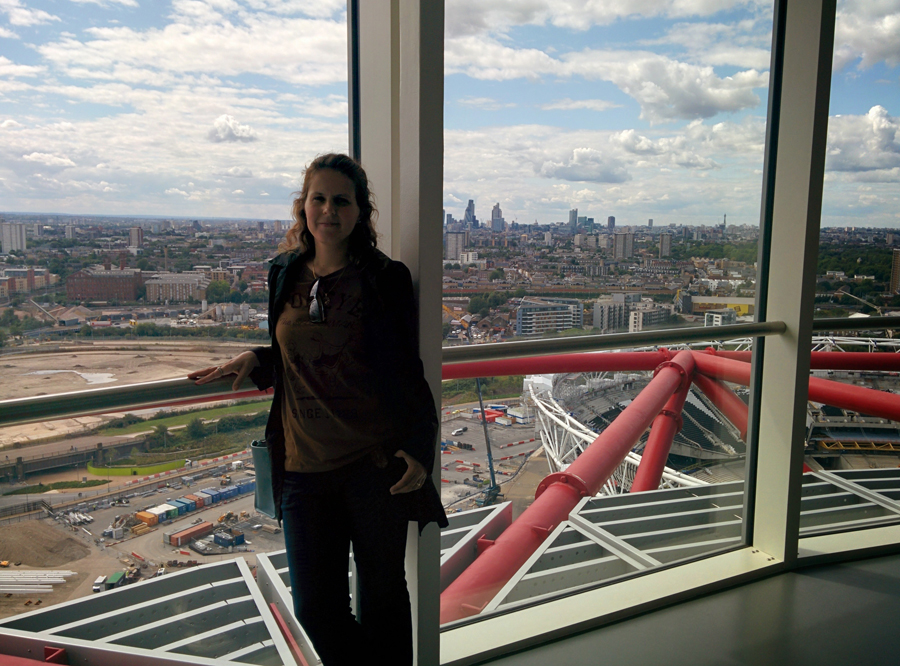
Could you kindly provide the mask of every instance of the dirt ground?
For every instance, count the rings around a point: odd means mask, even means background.
[[[255,345],[247,342],[193,341],[159,342],[136,340],[93,344],[88,342],[63,346],[51,345],[46,353],[6,354],[0,357],[0,400],[44,395],[183,377],[193,370],[218,364]],[[17,442],[34,441],[83,431],[101,422],[103,417],[84,417],[50,422],[0,428],[0,450]]]
[[[54,585],[52,593],[36,595],[0,595],[0,617],[9,617],[91,594],[93,582],[98,576],[109,573],[115,562],[116,553],[112,551],[99,551],[91,545],[86,536],[81,533],[67,531],[50,520],[22,522],[0,528],[0,559],[7,559],[12,563],[9,570],[22,571],[31,569],[75,571],[75,575],[67,577],[65,583]],[[21,562],[20,566],[15,566],[14,562]]]

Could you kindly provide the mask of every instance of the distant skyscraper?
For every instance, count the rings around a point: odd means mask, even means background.
[[[129,247],[141,247],[143,244],[143,231],[141,227],[136,226],[129,229]]]
[[[75,225],[65,225],[65,239],[75,239]]]
[[[895,248],[892,252],[892,267],[890,281],[890,292],[893,293],[900,291],[900,249]]]
[[[544,233],[544,244],[548,246],[552,244],[552,232],[548,231]]]
[[[586,217],[586,222],[587,228],[589,233],[592,234],[594,233],[594,218],[592,217],[588,217],[587,219]]]
[[[569,210],[569,229],[571,233],[574,233],[577,228],[578,220],[578,212],[577,208]]]
[[[27,249],[26,244],[26,230],[24,224],[14,223],[0,223],[0,245],[2,245],[2,253],[7,254],[13,251],[23,251]]]
[[[265,232],[265,222],[263,221],[257,221],[257,230],[260,234]]]
[[[475,209],[474,200],[470,199],[466,208],[464,221],[466,229],[472,229],[477,228],[478,225],[476,216],[475,215]]]
[[[669,233],[661,233],[659,239],[660,237],[659,250],[659,257],[662,258],[671,256],[671,245],[672,235]]]
[[[649,228],[653,228],[653,220],[651,217],[648,221],[648,226]]]
[[[495,232],[503,232],[505,222],[502,215],[502,211],[498,202],[493,206],[491,217],[491,230]]]
[[[464,252],[466,246],[467,232],[448,232],[445,237],[445,255],[443,259],[454,262],[459,262],[460,254]]]
[[[274,231],[276,235],[280,235],[282,232],[282,222],[279,220],[275,220],[274,223]]]
[[[631,258],[633,255],[634,233],[616,233],[615,236],[614,257],[617,259]]]
[[[609,215],[607,225],[608,223],[608,230],[612,233],[615,229],[615,218],[614,216],[610,216]]]

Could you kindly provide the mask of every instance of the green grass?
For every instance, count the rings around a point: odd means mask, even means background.
[[[239,415],[269,410],[272,400],[265,400],[236,405],[188,412],[180,412],[176,415],[151,419],[123,428],[106,428],[99,430],[96,434],[109,436],[133,434],[152,430],[155,426],[163,425],[169,428],[175,426],[186,425],[195,418],[201,418],[207,420],[220,418],[229,415]]]
[[[28,486],[5,493],[7,495],[40,494],[52,490],[83,488],[107,484],[108,480],[89,480],[85,482],[77,481],[63,481],[46,484]]]
[[[183,457],[177,459],[162,463],[152,465],[121,467],[110,466],[109,468],[103,467],[95,467],[89,463],[87,466],[88,473],[97,476],[142,476],[159,473],[182,467],[185,461]]]

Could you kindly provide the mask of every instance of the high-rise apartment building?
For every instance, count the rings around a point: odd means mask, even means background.
[[[653,228],[653,220],[651,217],[648,221],[648,228]]]
[[[65,239],[75,239],[75,225],[65,225]]]
[[[633,257],[634,235],[633,233],[615,233],[614,258],[619,259],[624,259]]]
[[[609,216],[608,218],[607,225],[608,231],[613,232],[614,232],[615,228],[615,222],[616,224],[615,217],[613,216]]]
[[[24,224],[14,223],[0,223],[0,245],[2,245],[2,253],[7,254],[13,251],[22,251],[26,250],[26,230]]]
[[[136,226],[129,229],[129,247],[142,247],[143,243],[143,228]]]
[[[892,266],[890,280],[890,292],[893,293],[900,291],[900,249],[895,248],[892,252]]]
[[[505,221],[502,215],[502,211],[498,202],[493,207],[491,215],[491,230],[494,232],[502,232],[504,229]]]
[[[445,250],[444,259],[454,262],[458,262],[462,253],[463,253],[467,244],[467,232],[448,232],[445,236]]]
[[[671,256],[671,247],[672,235],[669,233],[662,233],[659,237],[659,257],[663,258]]]
[[[279,236],[282,232],[282,224],[281,220],[275,220],[274,223],[274,233]]]
[[[544,233],[544,244],[548,246],[552,244],[552,232],[548,231]]]

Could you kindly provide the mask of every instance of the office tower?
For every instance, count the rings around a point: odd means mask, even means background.
[[[504,229],[505,222],[502,216],[502,211],[498,202],[493,207],[491,215],[491,230],[494,232],[502,232]]]
[[[634,233],[616,233],[615,235],[614,258],[619,259],[631,258],[633,254]]]
[[[445,237],[445,250],[444,259],[454,262],[458,262],[461,254],[465,249],[467,237],[467,232],[448,232]]]
[[[671,256],[671,245],[672,235],[668,233],[661,233],[659,239],[660,237],[659,248],[659,257],[662,258]]]
[[[27,249],[26,244],[26,230],[24,224],[16,223],[0,223],[0,245],[2,245],[2,253],[7,254],[13,251],[23,251]]]
[[[653,227],[653,220],[651,217],[648,221],[648,227],[652,229]]]
[[[472,229],[477,228],[478,224],[477,219],[475,215],[475,209],[474,200],[469,199],[465,212],[464,223],[466,229]]]
[[[274,223],[274,231],[276,235],[280,235],[282,232],[282,222],[279,220],[275,220]]]
[[[594,233],[594,225],[595,221],[593,217],[589,217],[586,221],[589,235]]]
[[[137,226],[130,228],[129,233],[129,247],[141,247],[143,244],[143,232],[142,228]]]
[[[578,219],[578,212],[577,208],[569,210],[569,229],[571,233],[574,233],[577,227]]]
[[[890,292],[893,293],[900,291],[900,249],[895,248],[892,252],[892,264],[890,280]]]
[[[615,217],[613,216],[609,216],[608,218],[607,227],[610,232],[614,232],[615,228]]]
[[[265,222],[263,221],[257,221],[257,232],[262,233],[266,232],[265,231]]]

